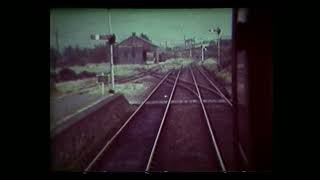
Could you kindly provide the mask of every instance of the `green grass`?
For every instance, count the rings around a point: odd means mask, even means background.
[[[172,69],[178,69],[182,66],[185,66],[193,62],[191,59],[188,59],[178,58],[176,59],[170,59],[164,62],[161,62],[157,64],[126,64],[114,65],[114,75],[120,77],[126,76],[130,76],[136,74],[137,74],[142,70],[147,70],[154,67],[158,66],[160,67],[162,72],[166,72]],[[78,74],[84,71],[96,73],[100,73],[102,72],[107,73],[105,74],[110,73],[110,65],[107,63],[101,63],[97,64],[88,64],[84,66],[78,66],[78,65],[68,67],[71,69],[76,73]],[[59,73],[59,71],[63,68],[57,68],[56,72]]]
[[[231,68],[230,67],[223,69],[220,71],[218,70],[217,63],[216,59],[210,58],[208,59],[207,59],[202,62],[198,62],[199,65],[202,65],[208,70],[215,73],[217,77],[225,83],[227,84],[231,84],[232,78],[231,72]]]
[[[177,70],[190,64],[195,61],[191,60],[193,59],[177,58],[175,59],[168,59],[167,61],[158,63],[159,68],[160,66],[160,71],[164,73],[168,72],[170,70]]]
[[[96,82],[96,78],[91,78],[89,79],[79,80],[67,81],[59,83],[58,82],[56,86],[58,91],[63,94],[66,93],[71,93],[79,91],[81,89],[91,86],[96,85],[95,88],[90,89],[89,94],[96,94],[101,93],[101,89],[100,88]],[[123,65],[115,65],[114,68],[114,72],[116,77],[122,77],[127,76],[125,77],[131,76],[140,72],[140,70],[147,70],[158,65],[154,64],[149,65],[131,64],[125,64]],[[103,64],[89,64],[85,66],[73,66],[69,68],[73,70],[78,74],[84,71],[93,72],[98,73],[103,72],[107,73],[109,70],[109,64],[105,63],[101,63]],[[127,84],[120,84],[115,86],[115,90],[125,94],[129,94],[136,91],[140,90],[144,90],[142,84],[133,84],[135,83],[130,84],[126,83]],[[106,84],[105,86],[105,90],[106,92],[110,89],[109,88]],[[58,69],[59,72],[62,69]]]
[[[157,64],[128,64],[114,65],[114,74],[117,78],[122,77],[126,77],[134,75],[139,73],[144,70],[148,70],[155,67],[159,67],[161,72],[165,73],[169,71],[169,70],[178,69],[182,66],[186,66],[195,61],[189,59],[178,58],[176,59],[170,59],[164,62],[161,62]],[[100,87],[96,83],[96,78],[88,78],[88,79],[69,81],[59,83],[58,82],[56,86],[58,91],[63,94],[65,93],[76,92],[84,88],[95,85],[88,93],[93,94],[101,93]],[[110,69],[110,65],[107,63],[102,63],[98,64],[88,64],[84,66],[74,66],[68,67],[78,74],[84,71],[92,72],[97,73],[102,73],[100,72],[108,73]],[[116,84],[115,87],[116,92],[124,93],[122,94],[126,95],[130,95],[144,90],[143,84],[131,83],[122,84]],[[107,92],[110,88],[105,84],[105,91]],[[57,72],[58,72],[62,69],[58,67]]]
[[[153,65],[136,64],[125,64],[121,65],[115,65],[114,68],[114,72],[115,76],[129,76],[140,73],[141,70],[147,70],[155,66]]]
[[[230,68],[227,68],[223,69],[223,70],[216,73],[218,78],[222,80],[227,84],[231,84],[232,80],[231,68],[230,70]]]
[[[146,70],[151,68],[157,66],[156,64],[151,64],[147,65],[141,64],[122,64],[118,65],[114,65],[114,75],[117,76],[128,76],[139,73],[139,70]],[[96,73],[99,73],[104,72],[105,74],[110,73],[110,64],[106,63],[101,63],[97,64],[88,64],[84,66],[70,66],[69,68],[75,72],[77,74],[79,74],[84,71]],[[57,68],[56,72],[59,73],[62,69],[63,68]]]
[[[81,90],[83,88],[88,87],[92,85],[96,82],[96,78],[90,78],[88,79],[78,80],[62,82],[56,84],[56,88],[59,92],[63,93],[67,93],[74,92]]]
[[[115,85],[115,91],[118,92],[122,93],[126,96],[128,96],[136,94],[144,91],[145,88],[143,84],[141,83],[132,83],[128,82],[130,83],[120,84]]]
[[[202,61],[199,61],[198,64],[201,65],[201,64],[205,67],[210,71],[214,71],[214,72],[218,71],[217,62],[217,60],[212,58],[207,58],[209,59],[205,59],[202,63]]]
[[[115,85],[114,89],[116,93],[120,93],[124,95],[125,96],[133,96],[136,94],[138,94],[144,91],[145,89],[144,85],[142,83],[138,83],[128,82],[129,83],[119,84],[115,84]],[[101,94],[101,86],[97,84],[95,87],[91,88],[89,92],[87,92],[91,95]],[[104,90],[106,95],[111,87],[107,85],[105,85],[105,89]]]

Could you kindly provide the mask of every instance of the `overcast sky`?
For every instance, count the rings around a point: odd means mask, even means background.
[[[116,34],[118,42],[128,37],[135,31],[138,36],[141,33],[147,34],[151,39],[154,44],[159,45],[167,40],[169,46],[183,43],[184,35],[188,38],[196,37],[196,41],[203,40],[211,40],[217,36],[209,32],[208,29],[218,25],[222,30],[222,36],[231,37],[232,23],[232,9],[110,9],[112,28],[112,32]],[[55,30],[58,30],[59,36],[60,49],[69,45],[83,47],[92,47],[96,44],[103,43],[100,41],[95,41],[90,39],[90,34],[105,34],[109,32],[108,19],[108,9],[51,9],[50,14],[50,45],[56,47],[55,34]]]

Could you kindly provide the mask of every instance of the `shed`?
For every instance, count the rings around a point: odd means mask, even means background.
[[[145,64],[147,60],[147,53],[151,53],[149,52],[155,53],[159,47],[155,45],[150,41],[146,39],[136,35],[135,33],[132,33],[132,35],[115,46],[115,64]]]

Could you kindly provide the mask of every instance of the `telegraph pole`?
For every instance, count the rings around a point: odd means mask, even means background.
[[[204,49],[203,42],[201,42],[201,49],[202,57],[202,61],[204,61]]]
[[[113,44],[110,44],[110,62],[111,78],[111,82],[112,86],[111,90],[114,90],[114,76],[113,61]],[[111,19],[110,9],[108,9],[109,23],[109,34],[112,34]]]
[[[190,58],[192,58],[192,50],[194,41],[194,37],[193,40],[191,37],[190,39]]]
[[[56,46],[58,54],[60,54],[59,42],[59,38],[58,35],[59,37],[58,30],[59,29],[56,29],[55,34],[56,42]],[[56,58],[53,62],[53,71],[55,75],[56,73],[56,65],[58,58],[58,55]],[[54,79],[53,81],[53,87],[55,90],[56,87],[56,83]]]
[[[217,38],[217,45],[218,57],[217,61],[218,65],[218,69],[219,69],[221,61],[220,57],[221,59],[220,50],[220,36],[221,30],[218,26],[216,29],[209,29],[209,32],[216,32],[218,37]]]
[[[165,48],[167,51],[167,39],[165,42]]]
[[[59,46],[59,42],[58,35],[59,37],[58,30],[57,28],[55,32],[56,42],[56,47],[58,52],[60,52]]]
[[[220,52],[221,54],[220,45],[220,33],[218,33],[217,45],[218,51],[218,66],[220,66],[221,62],[221,56]]]
[[[106,42],[106,44],[110,44],[111,45],[115,43],[116,37],[114,34],[110,35],[112,34],[102,35],[97,34],[93,34],[90,36],[92,40],[105,40]],[[98,79],[99,80],[97,81],[102,83],[101,87],[102,89],[102,95],[104,95],[104,84],[105,82],[108,83],[104,78],[105,78],[105,76],[103,72],[102,73],[101,75],[97,75]],[[114,90],[112,88],[108,91],[111,93],[113,93]],[[111,65],[111,70],[113,70],[112,67]],[[112,53],[111,55],[112,58]],[[112,52],[112,48],[111,51]],[[113,76],[113,73],[112,74]]]
[[[58,30],[57,28],[55,32],[56,42],[56,46],[58,54],[60,53],[59,44],[59,37],[58,39],[59,33],[58,35]],[[53,68],[55,74],[56,72],[56,61],[53,62]]]

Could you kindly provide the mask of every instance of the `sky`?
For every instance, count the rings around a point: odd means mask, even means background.
[[[210,33],[208,29],[218,26],[222,29],[221,36],[231,37],[232,25],[232,9],[109,9],[50,9],[50,46],[56,47],[56,30],[58,33],[58,38],[60,50],[69,45],[73,46],[77,45],[82,48],[86,47],[90,48],[97,44],[104,43],[100,41],[90,39],[90,34],[109,34],[108,10],[111,16],[112,33],[116,34],[117,42],[120,42],[130,36],[134,31],[138,35],[142,33],[146,34],[154,44],[163,46],[166,40],[169,47],[183,43],[184,35],[187,39],[195,37],[196,41],[207,40],[212,40],[216,38],[216,34]]]

